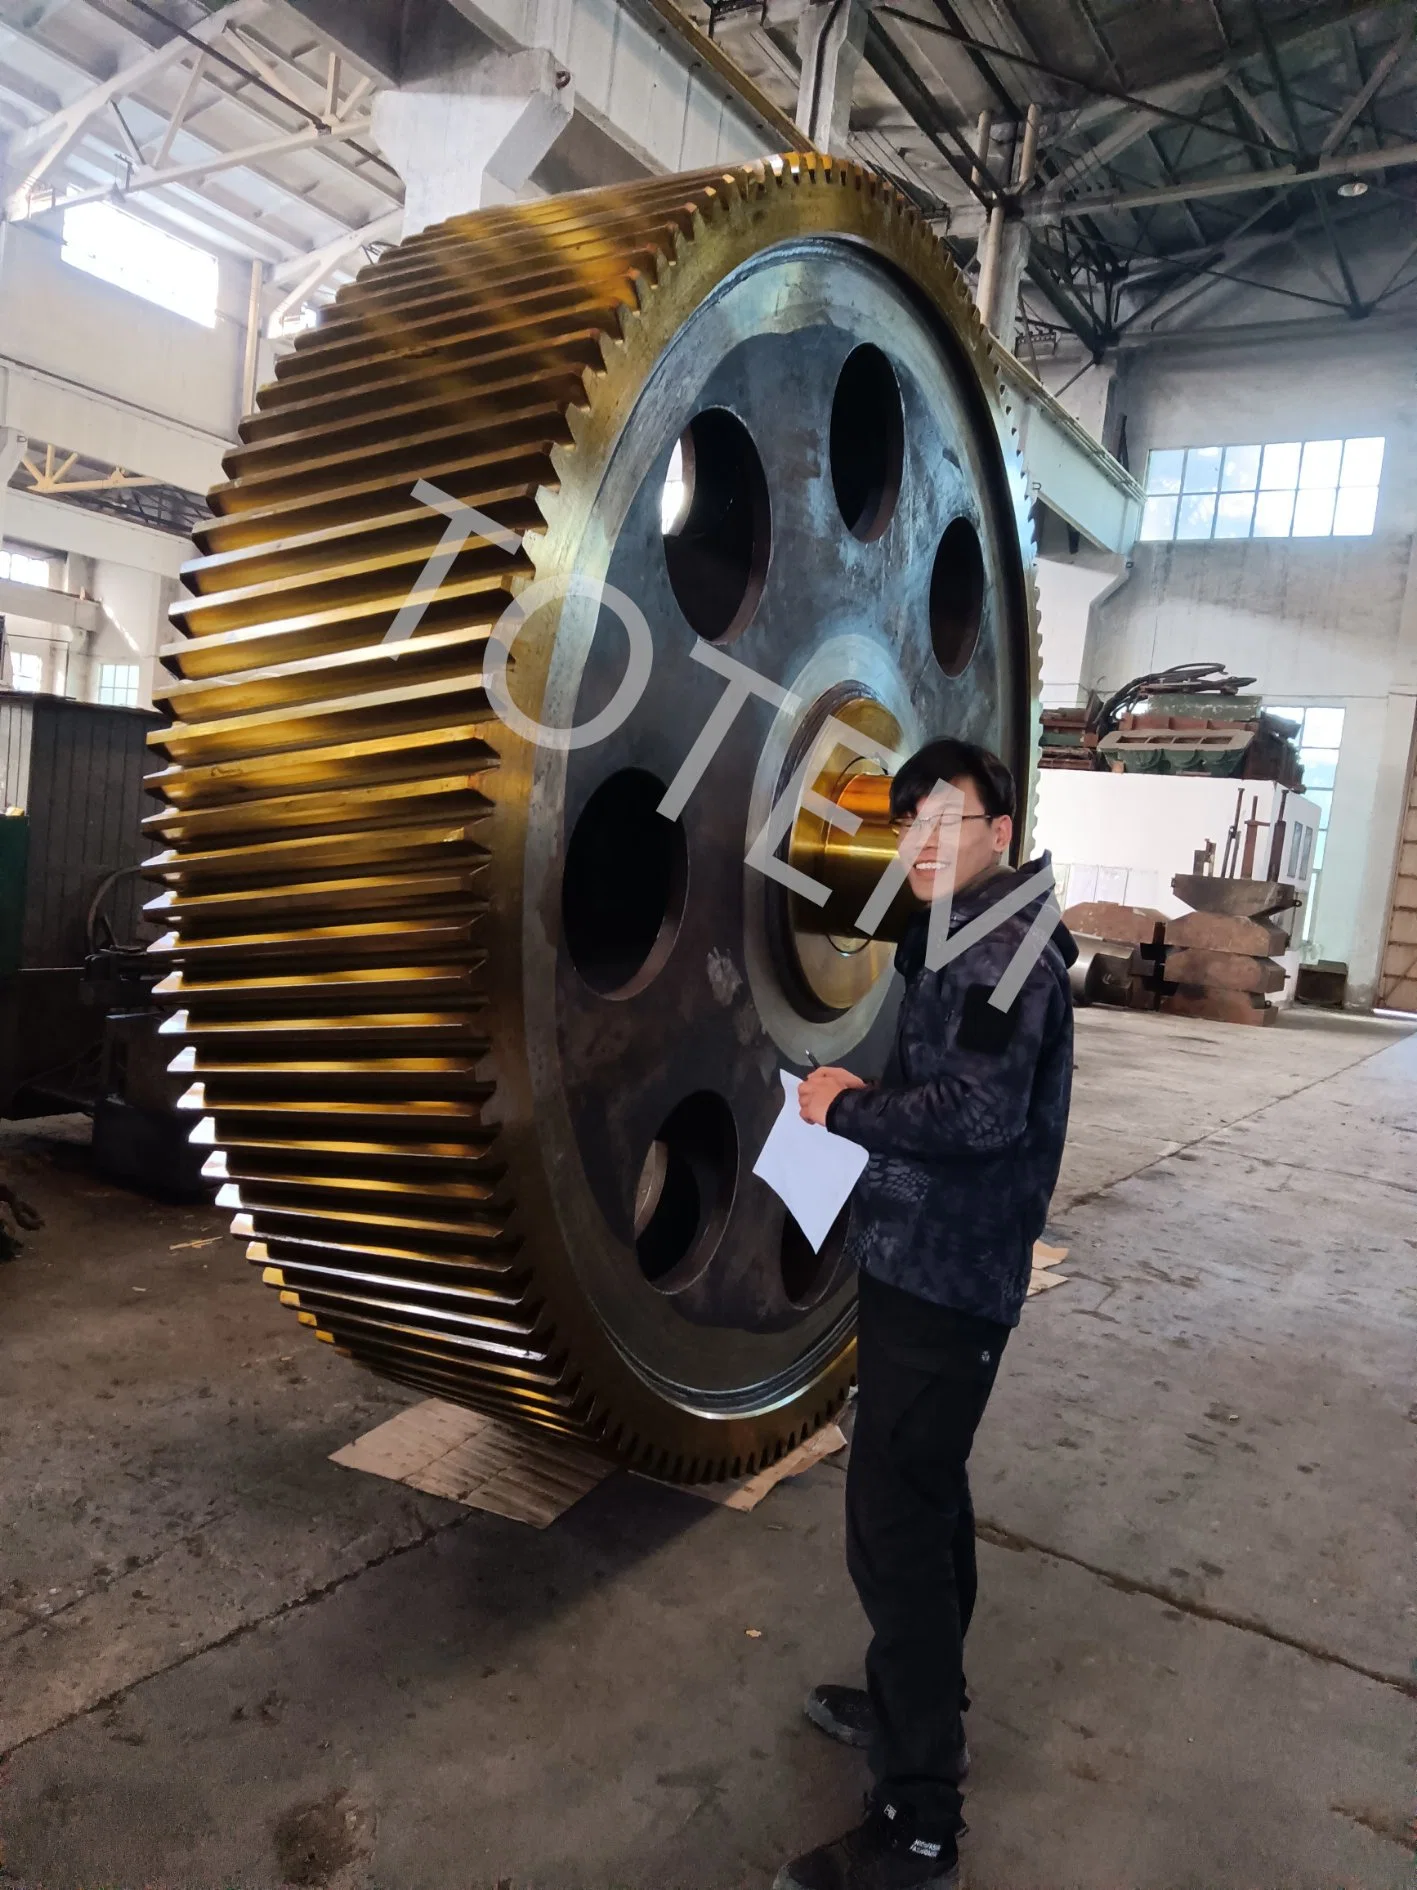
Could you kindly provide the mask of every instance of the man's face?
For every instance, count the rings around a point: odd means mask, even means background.
[[[937,790],[918,804],[914,822],[924,824],[924,838],[909,870],[909,885],[922,904],[966,887],[1006,855],[1013,834],[1010,816],[990,817],[985,811],[975,781],[963,778],[951,783],[954,795]],[[913,832],[909,823],[901,828],[902,843]]]

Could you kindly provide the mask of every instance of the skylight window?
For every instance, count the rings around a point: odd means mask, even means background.
[[[218,267],[216,257],[109,204],[96,202],[77,206],[64,213],[62,259],[74,266],[204,326],[216,326]]]
[[[1155,449],[1148,457],[1146,500],[1140,537],[1144,540],[1184,542],[1250,538],[1356,536],[1373,534],[1385,443],[1378,437],[1253,445]]]

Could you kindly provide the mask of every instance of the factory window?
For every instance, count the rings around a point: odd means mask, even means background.
[[[278,321],[273,317],[267,328],[268,339],[281,340],[289,338],[317,325],[320,311],[316,304],[304,303],[298,309],[284,316]]]
[[[104,663],[100,667],[98,702],[103,705],[137,707],[139,668],[137,664],[114,664]]]
[[[41,690],[42,674],[42,658],[36,653],[9,650],[10,685],[13,690],[28,693],[37,693]]]
[[[1312,935],[1345,713],[1342,708],[1329,706],[1294,707],[1271,707],[1266,703],[1266,710],[1298,723],[1300,727],[1297,743],[1304,774],[1304,796],[1318,805],[1321,811],[1303,920],[1303,943],[1308,944]]]
[[[62,259],[74,266],[204,326],[215,327],[217,313],[218,267],[216,257],[109,204],[93,203],[76,206],[64,214]]]
[[[1258,538],[1365,536],[1373,533],[1385,442],[1381,437],[1250,445],[1159,449],[1149,453],[1141,539],[1156,541],[1195,541]]]
[[[0,577],[16,582],[48,587],[50,571],[49,562],[46,558],[28,555],[15,551],[0,551]]]

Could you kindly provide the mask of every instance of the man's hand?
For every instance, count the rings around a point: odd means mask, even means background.
[[[806,1121],[818,1126],[824,1126],[827,1112],[838,1095],[847,1089],[864,1088],[868,1086],[863,1079],[842,1068],[829,1066],[811,1071],[801,1083],[798,1091],[800,1114]]]

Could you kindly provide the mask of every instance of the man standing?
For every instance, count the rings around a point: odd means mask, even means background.
[[[973,1439],[1028,1286],[1033,1242],[1042,1230],[1065,1139],[1072,1069],[1072,1005],[1066,967],[1077,951],[1060,925],[1006,1010],[988,1001],[1038,915],[1046,890],[990,928],[987,911],[1047,863],[1007,869],[1015,803],[1013,779],[1000,759],[972,743],[943,739],[921,749],[893,779],[890,808],[921,912],[910,921],[895,958],[905,982],[893,1050],[881,1083],[870,1086],[839,1067],[812,1071],[799,1089],[802,1115],[866,1147],[871,1159],[853,1198],[848,1250],[859,1266],[858,1404],[846,1489],[848,1566],[873,1635],[866,1659],[867,1690],[819,1686],[806,1704],[813,1722],[845,1743],[868,1746],[876,1782],[862,1825],[781,1869],[774,1890],[946,1890],[955,1883],[965,1772],[963,1641],[976,1595],[974,1521],[966,1467]],[[935,972],[925,965],[931,902],[951,895],[950,936],[984,918],[974,942]]]

